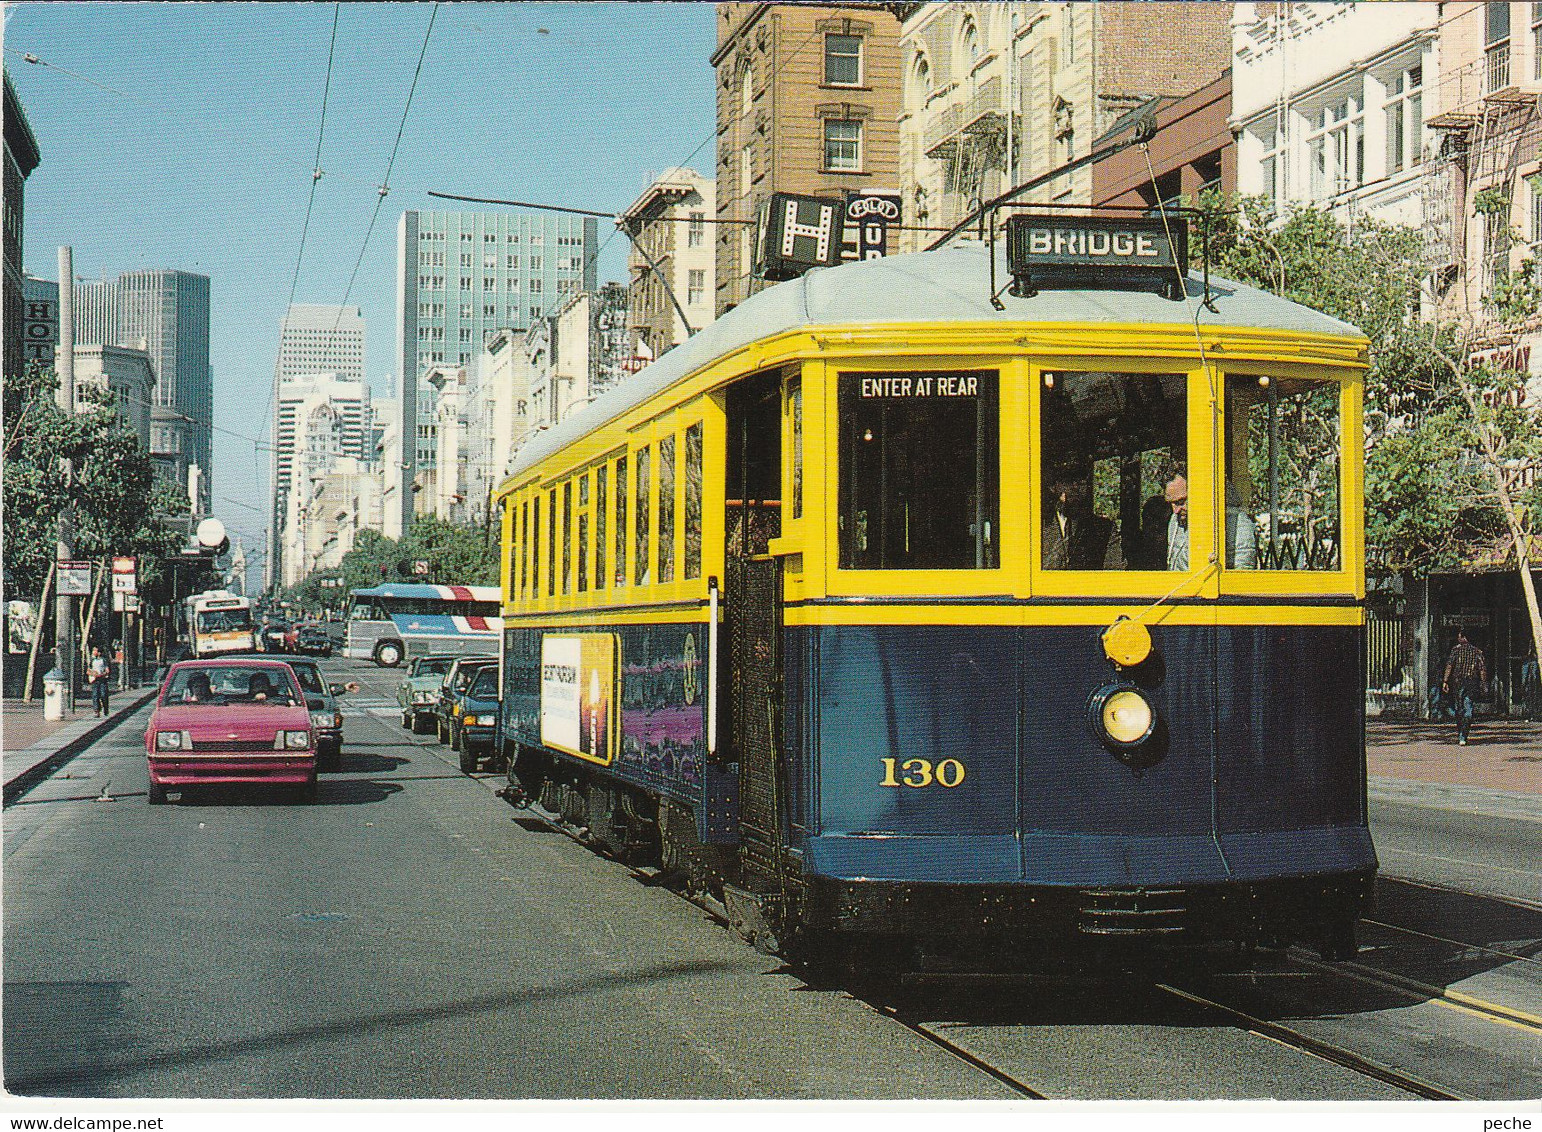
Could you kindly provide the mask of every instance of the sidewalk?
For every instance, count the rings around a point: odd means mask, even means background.
[[[25,703],[19,700],[5,700],[0,711],[0,736],[3,740],[3,771],[4,797],[7,803],[26,791],[150,700],[159,688],[157,684],[146,684],[112,693],[110,715],[99,719],[91,712],[89,695],[77,698],[77,710],[60,721],[44,720],[42,700]]]
[[[1467,747],[1456,743],[1455,723],[1413,720],[1369,721],[1367,725],[1367,767],[1370,777],[1457,786],[1511,793],[1542,795],[1542,724],[1504,719],[1488,721],[1480,719],[1473,723]]]

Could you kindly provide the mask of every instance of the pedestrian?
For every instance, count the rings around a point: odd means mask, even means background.
[[[93,646],[91,658],[88,664],[87,679],[92,693],[94,713],[99,718],[109,713],[110,678],[111,672],[109,663],[103,656],[100,646]]]
[[[1487,683],[1486,661],[1483,652],[1468,641],[1464,629],[1458,627],[1457,640],[1448,658],[1442,678],[1441,691],[1451,697],[1456,716],[1458,740],[1459,745],[1467,745],[1473,713],[1474,697],[1482,695]]]

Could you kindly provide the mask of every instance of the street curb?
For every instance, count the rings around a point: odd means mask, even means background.
[[[156,696],[160,689],[157,684],[144,689],[133,701],[47,754],[43,759],[4,783],[3,792],[3,805],[8,807],[87,748],[100,737],[116,727],[130,715],[137,711]],[[46,744],[50,741],[46,738],[36,745]]]

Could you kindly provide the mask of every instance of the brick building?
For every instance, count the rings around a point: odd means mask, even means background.
[[[900,80],[899,24],[889,4],[861,3],[826,6],[760,3],[719,3],[717,46],[711,58],[717,77],[716,276],[715,314],[721,314],[766,285],[752,277],[754,222],[761,204],[775,191],[835,197],[857,190],[892,190],[898,185]]]

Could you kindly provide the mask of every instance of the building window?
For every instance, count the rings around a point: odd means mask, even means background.
[[[508,269],[515,270],[519,268],[520,264],[520,257],[516,254],[511,254],[507,256],[506,265]]]
[[[497,237],[495,233],[486,233],[484,236],[484,243],[489,244],[495,244],[497,241]]]
[[[493,305],[484,305],[483,310],[483,318],[492,319],[496,317],[496,307]]]
[[[496,279],[489,277],[483,277],[483,288],[484,292],[490,292],[496,290]]]
[[[825,41],[824,81],[826,85],[856,86],[862,82],[862,37],[834,34],[826,34]]]
[[[533,278],[529,280],[528,287],[529,293],[533,295],[542,293],[543,287],[543,281],[539,278]]]
[[[824,122],[824,170],[835,172],[855,172],[862,170],[862,124],[859,120],[826,118]]]
[[[1542,81],[1542,2],[1535,0],[1531,4],[1531,23],[1533,59],[1533,80]]]
[[[1310,116],[1310,131],[1306,140],[1311,170],[1311,190],[1313,198],[1320,200],[1362,185],[1365,180],[1363,103],[1359,92],[1352,92],[1320,109]]]
[[[698,304],[703,301],[705,289],[705,269],[693,269],[688,271],[688,304]]]
[[[496,269],[496,255],[489,254],[484,256],[483,263],[484,269]]]
[[[1262,193],[1269,198],[1277,212],[1285,194],[1286,156],[1282,134],[1271,125],[1258,137],[1262,152],[1260,164]]]
[[[1510,86],[1510,4],[1504,0],[1490,0],[1485,6],[1485,40],[1486,90],[1491,92]]]
[[[687,246],[693,248],[702,246],[704,238],[705,224],[704,212],[699,211],[691,211],[689,221]],[[581,259],[574,259],[574,267],[581,266]]]
[[[460,277],[460,290],[470,290],[472,287],[472,281],[470,277]]]
[[[460,241],[464,243],[471,243],[474,239],[474,235],[468,232],[460,233]]]
[[[473,257],[470,252],[460,254],[460,266],[464,268],[471,268],[473,265]]]
[[[1388,102],[1386,106],[1387,166],[1388,174],[1418,165],[1422,157],[1422,67],[1416,65],[1399,72],[1388,83]]]
[[[1074,5],[1066,5],[1063,9],[1063,63],[1068,66],[1074,63],[1076,59],[1078,46],[1076,36],[1075,9]]]
[[[753,161],[753,154],[752,147],[747,144],[740,148],[739,175],[739,196],[746,198],[750,195],[751,189]]]
[[[529,259],[529,270],[532,272],[540,272],[543,268],[543,256],[531,256]]]
[[[1055,133],[1058,149],[1059,164],[1066,164],[1075,158],[1074,108],[1067,101],[1057,99],[1054,110]]]

